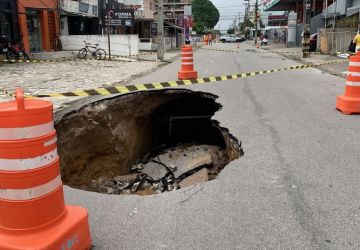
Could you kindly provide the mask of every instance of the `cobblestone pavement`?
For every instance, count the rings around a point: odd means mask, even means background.
[[[119,61],[103,61],[92,60],[88,61],[74,61],[50,63],[27,63],[5,64],[0,64],[0,90],[4,89],[12,92],[16,87],[22,87],[26,94],[41,94],[57,92],[66,92],[78,89],[88,89],[125,84],[132,78],[138,75],[155,70],[161,63],[148,61],[133,61],[129,62]],[[78,97],[68,97],[70,98],[52,99],[55,110],[67,102],[79,99]],[[0,100],[5,100],[7,97],[0,92]]]

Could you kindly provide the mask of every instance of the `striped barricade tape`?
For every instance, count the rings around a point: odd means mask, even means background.
[[[260,51],[256,49],[238,50],[230,50],[222,49],[204,48],[199,48],[205,50],[210,50],[222,52],[239,53],[257,53],[261,54],[270,53],[289,54],[299,54],[303,52],[299,51]],[[311,52],[313,54],[318,52]]]
[[[228,75],[208,77],[201,78],[190,80],[183,80],[162,82],[142,84],[128,85],[121,86],[107,87],[95,89],[81,90],[77,90],[69,92],[60,93],[40,94],[29,96],[26,97],[31,98],[59,97],[83,97],[99,95],[123,94],[126,93],[139,91],[159,89],[174,87],[179,87],[189,85],[210,83],[219,82],[249,77],[283,71],[302,69],[321,66],[329,64],[343,62],[347,60],[338,60],[330,61],[322,63],[300,65],[268,70],[264,70],[252,72],[239,73]]]
[[[78,59],[63,59],[45,60],[34,60],[36,59],[28,60],[7,60],[9,59],[2,60],[3,62],[14,63],[50,63],[61,62],[78,61],[87,61],[96,60],[100,61],[100,60],[104,61],[108,59],[100,59],[92,58],[80,59],[76,58]]]
[[[10,92],[3,88],[0,88],[0,94],[1,94],[8,97],[14,97],[13,93]]]
[[[89,61],[94,60],[103,61],[107,61],[108,59],[109,58],[104,59],[88,58],[83,59],[77,58],[74,58],[70,59],[62,59],[44,60],[39,60],[35,59],[27,60],[12,60],[6,59],[2,60],[2,62],[13,63],[52,63],[61,62],[80,61]],[[141,53],[137,55],[133,55],[129,56],[121,55],[111,56],[111,58],[134,58],[140,56],[147,55],[151,55],[157,52],[150,52],[148,53]]]

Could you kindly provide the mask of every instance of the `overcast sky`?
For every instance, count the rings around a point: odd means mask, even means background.
[[[239,16],[239,12],[242,19],[243,19],[245,12],[245,8],[244,1],[242,0],[211,0],[213,3],[218,9],[220,13],[220,19],[218,23],[215,28],[217,29],[221,28],[219,29],[226,31],[228,28],[230,24],[232,24],[233,20],[235,16]]]

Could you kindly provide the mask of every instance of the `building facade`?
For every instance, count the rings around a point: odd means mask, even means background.
[[[164,15],[164,33],[165,37],[174,37],[176,40],[176,46],[180,46],[183,43],[184,39],[189,37],[189,27],[193,27],[192,26],[191,10],[192,0],[164,0],[164,5],[163,9]],[[157,20],[157,11],[155,11],[154,16],[155,20]],[[157,4],[155,4],[155,5],[157,9]]]
[[[53,42],[59,32],[59,16],[58,11],[57,0],[17,0],[18,15],[19,23],[20,35],[24,44],[26,51],[34,52],[43,51],[49,51],[53,49]]]
[[[59,0],[59,7],[61,11],[61,35],[92,35],[101,33],[100,25],[99,12],[99,0],[76,0],[78,1],[70,0]]]
[[[100,0],[99,6],[100,10],[101,21],[102,33],[105,34],[108,32],[108,27],[111,35],[112,34],[136,34],[135,27],[135,10],[140,7],[137,5],[125,5],[123,0]],[[109,15],[109,27],[107,26],[108,13]]]
[[[138,7],[135,12],[135,32],[138,34],[141,41],[148,41],[151,37],[151,27],[154,23],[155,4],[155,0],[127,0],[126,3],[131,6],[134,2],[138,4],[136,7]]]
[[[4,36],[9,41],[19,40],[19,28],[18,15],[16,1],[12,0],[0,0],[0,36]]]
[[[288,24],[288,16],[286,12],[283,12],[279,13],[269,13],[267,16],[267,26],[287,26]]]

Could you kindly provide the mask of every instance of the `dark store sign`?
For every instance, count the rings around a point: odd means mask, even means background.
[[[113,9],[109,11],[110,21],[109,25],[112,26],[121,26],[132,27],[134,24],[134,10],[128,9]],[[106,27],[108,17],[105,11],[105,20],[104,24]]]
[[[157,36],[157,23],[155,22],[151,22],[150,25],[150,35],[153,36]]]

